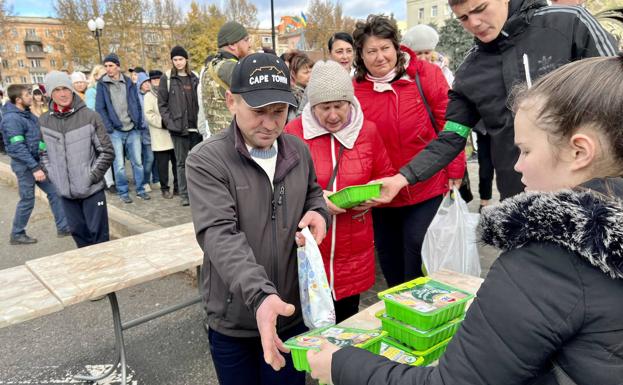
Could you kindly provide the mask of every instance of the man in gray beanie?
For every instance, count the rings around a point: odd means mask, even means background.
[[[219,51],[213,59],[207,62],[200,75],[200,85],[198,93],[201,104],[201,109],[206,119],[210,134],[214,134],[229,126],[231,121],[231,115],[225,103],[225,93],[230,87],[233,70],[237,62],[249,54],[250,49],[249,34],[245,27],[236,21],[229,21],[222,26],[218,33],[217,39]]]
[[[72,87],[72,81],[67,73],[52,70],[44,79],[45,87],[52,100],[51,109],[39,118],[42,137],[47,146],[47,154],[41,159],[48,176],[57,188],[72,236],[78,248],[110,240],[106,204],[104,175],[113,162],[114,150],[100,115],[88,108]]]

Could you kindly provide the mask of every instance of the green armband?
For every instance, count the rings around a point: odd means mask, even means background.
[[[42,151],[46,151],[47,149],[47,147],[44,141],[39,141],[39,150]]]
[[[25,137],[21,135],[17,135],[9,138],[9,143],[13,144],[19,142],[25,141]]]
[[[444,131],[446,131],[453,132],[464,138],[468,137],[471,131],[471,128],[455,122],[451,121],[446,121],[446,123],[444,127]]]

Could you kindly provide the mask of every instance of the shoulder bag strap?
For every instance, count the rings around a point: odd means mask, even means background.
[[[337,160],[332,172],[332,174],[328,183],[327,186],[326,190],[330,191],[333,184],[335,180],[337,173],[340,161],[341,158],[343,153],[344,147],[341,143],[340,147]]]
[[[434,129],[437,134],[439,133],[439,129],[438,128],[431,109],[427,101],[421,85],[420,76],[419,78],[419,73],[416,72],[415,79],[416,84],[424,105],[427,112],[432,125]]]

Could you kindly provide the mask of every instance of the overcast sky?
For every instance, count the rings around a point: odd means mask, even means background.
[[[341,2],[344,10],[345,15],[357,18],[364,18],[371,13],[394,13],[397,20],[406,20],[406,2],[398,0],[347,0]],[[52,1],[43,0],[9,0],[9,4],[12,4],[14,13],[21,16],[53,16],[53,10]],[[278,24],[281,16],[292,15],[299,15],[301,11],[306,11],[309,1],[305,0],[274,0],[275,14],[275,24]],[[258,7],[258,18],[261,27],[270,28],[270,0],[249,0]],[[216,3],[220,5],[222,1],[200,0],[198,2],[207,4]],[[185,1],[179,0],[178,2],[183,5],[184,10],[187,10],[190,1]]]

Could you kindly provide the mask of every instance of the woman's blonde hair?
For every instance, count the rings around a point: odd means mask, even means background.
[[[88,87],[95,87],[98,80],[96,77],[100,72],[105,71],[105,69],[103,65],[98,64],[94,66],[90,74]]]

